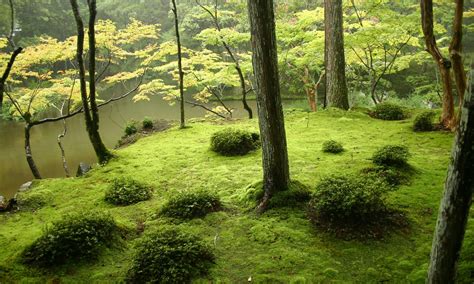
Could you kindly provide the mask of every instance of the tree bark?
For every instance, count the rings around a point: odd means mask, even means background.
[[[184,95],[184,74],[182,66],[182,51],[180,34],[179,29],[179,21],[177,8],[175,0],[171,0],[172,4],[172,10],[174,15],[175,25],[175,30],[178,52],[178,61],[179,81],[180,103],[180,127],[181,129],[185,128],[185,111],[184,106],[185,102]]]
[[[463,51],[462,42],[463,30],[462,32],[463,16],[464,0],[455,0],[456,4],[454,19],[453,24],[453,35],[451,43],[449,49],[451,61],[452,61],[454,77],[455,78],[456,88],[459,98],[459,106],[461,111],[462,104],[464,100],[464,95],[466,91],[467,85],[467,81],[466,72],[464,68],[462,55]]]
[[[25,149],[26,159],[32,173],[35,179],[40,179],[42,178],[40,173],[33,158],[32,152],[31,150],[30,135],[30,131],[32,127],[33,126],[28,123],[26,123],[25,128]]]
[[[343,23],[342,0],[325,0],[325,38],[326,72],[326,91],[328,94],[328,105],[331,107],[335,107],[347,110],[349,109],[348,91],[345,72],[344,34],[343,29]]]
[[[6,68],[3,73],[2,77],[0,79],[0,114],[3,107],[4,94],[5,92],[6,82],[10,74],[12,68],[18,55],[22,52],[23,48],[21,47],[17,47],[13,52],[10,57],[9,61]]]
[[[460,122],[452,151],[452,157],[445,185],[445,190],[439,211],[438,219],[433,241],[428,279],[428,283],[455,283],[456,269],[457,262],[459,258],[468,218],[474,189],[474,95],[467,93],[465,99]]]
[[[268,202],[274,193],[278,191],[287,190],[290,180],[286,136],[280,92],[278,69],[277,49],[275,29],[275,21],[273,7],[273,0],[248,0],[248,7],[251,29],[254,74],[256,81],[257,104],[258,108],[259,124],[262,142],[263,177],[264,197],[257,210],[261,213],[267,209]]]
[[[434,59],[438,67],[441,79],[443,83],[443,97],[442,101],[443,107],[441,123],[446,129],[454,129],[456,121],[454,111],[454,103],[450,73],[452,65],[450,61],[442,55],[438,47],[434,36],[433,11],[433,4],[432,0],[420,0],[423,35],[425,36],[425,43],[428,51]]]

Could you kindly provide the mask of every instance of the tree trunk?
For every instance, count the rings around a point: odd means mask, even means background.
[[[303,83],[305,84],[305,90],[307,97],[309,107],[312,112],[316,112],[317,111],[316,98],[316,90],[317,86],[311,86],[310,88],[311,82],[310,73],[308,68],[306,67],[305,67],[303,79]]]
[[[182,52],[180,35],[179,30],[179,21],[177,8],[175,0],[172,0],[172,10],[174,15],[175,25],[175,30],[178,52],[178,62],[179,80],[180,102],[180,127],[181,129],[185,128],[185,113],[184,106],[185,102],[184,93],[184,74],[182,66]]]
[[[349,109],[348,91],[345,72],[344,36],[343,27],[343,23],[342,0],[325,0],[325,41],[326,69],[326,91],[328,95],[328,105],[331,107],[335,107],[347,110]]]
[[[460,123],[452,151],[452,157],[445,185],[445,189],[444,196],[441,202],[432,248],[430,265],[428,277],[428,283],[455,283],[456,269],[456,265],[459,258],[468,218],[474,189],[474,95],[467,93],[465,100]]]
[[[3,106],[4,94],[5,92],[6,82],[10,74],[12,68],[18,55],[22,52],[23,48],[21,47],[17,47],[13,52],[10,57],[10,59],[5,70],[4,71],[1,78],[0,79],[0,113],[2,112]]]
[[[26,159],[32,173],[35,179],[40,179],[42,178],[34,160],[33,157],[31,149],[30,138],[30,131],[32,127],[28,122],[27,122],[25,126],[25,149]]]
[[[432,0],[421,0],[420,2],[422,19],[422,27],[427,49],[434,59],[438,67],[441,79],[443,83],[443,109],[441,123],[446,129],[453,129],[455,126],[454,103],[451,78],[450,76],[451,62],[447,59],[443,57],[436,43],[433,30],[433,5]]]
[[[464,0],[456,0],[456,5],[454,18],[453,25],[453,35],[451,43],[449,48],[451,61],[452,61],[453,69],[457,92],[459,97],[459,103],[460,111],[464,99],[464,95],[466,91],[467,85],[467,81],[466,74],[463,63],[462,52],[463,54],[462,39],[463,34],[462,30],[463,16]]]
[[[257,104],[258,108],[259,124],[262,142],[264,197],[258,208],[259,213],[266,210],[268,203],[274,192],[278,191],[287,190],[290,183],[286,136],[284,122],[284,118],[281,101],[278,70],[277,49],[275,29],[275,23],[273,7],[273,0],[248,0],[248,8],[251,27],[251,38],[252,45],[254,74],[256,81]]]

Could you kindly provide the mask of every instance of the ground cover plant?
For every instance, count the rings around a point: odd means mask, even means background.
[[[137,203],[143,201],[148,200],[152,198],[153,192],[150,187],[135,180],[130,178],[117,178],[112,181],[109,186],[106,192],[104,197],[105,201],[111,204],[118,205],[129,205]]]
[[[211,150],[222,155],[227,156],[235,156],[244,155],[259,148],[260,146],[260,137],[258,133],[251,132],[243,130],[230,128],[226,128],[213,134],[211,138]]]
[[[222,205],[220,199],[216,194],[203,191],[196,192],[183,192],[179,193],[172,197],[168,200],[160,211],[161,215],[168,217],[180,219],[189,219],[206,216],[209,213],[218,211],[222,209]]]
[[[386,201],[394,208],[402,211],[410,222],[409,230],[396,230],[386,235],[382,241],[371,239],[348,241],[314,229],[303,206],[274,208],[259,216],[242,204],[241,197],[245,195],[249,186],[262,178],[260,152],[256,151],[244,156],[228,157],[213,154],[208,151],[209,136],[229,126],[207,122],[190,124],[190,128],[180,131],[175,128],[143,138],[128,147],[116,151],[117,158],[105,166],[97,167],[85,177],[72,179],[51,179],[40,181],[34,189],[37,193],[48,192],[48,202],[36,210],[0,215],[0,247],[9,248],[0,250],[0,282],[17,282],[21,280],[33,282],[59,281],[64,282],[90,282],[125,281],[135,253],[135,243],[142,241],[142,235],[128,240],[123,248],[105,250],[95,261],[88,261],[79,266],[65,264],[60,273],[43,274],[16,260],[22,251],[41,236],[44,226],[70,213],[105,209],[119,223],[131,228],[141,225],[145,235],[158,230],[168,222],[156,212],[171,198],[184,190],[216,192],[226,206],[225,210],[173,225],[201,238],[204,243],[214,248],[215,263],[206,275],[195,278],[196,282],[247,282],[251,276],[253,282],[298,282],[307,283],[336,281],[371,283],[375,281],[414,283],[424,283],[428,264],[434,227],[452,144],[452,134],[443,132],[414,133],[411,123],[400,124],[396,121],[375,120],[361,112],[321,111],[315,114],[294,110],[285,114],[292,178],[307,186],[312,193],[321,179],[334,174],[351,175],[360,173],[363,169],[374,166],[371,159],[375,151],[388,143],[408,146],[411,154],[409,164],[417,171],[408,184],[404,183],[387,193]],[[155,198],[132,206],[116,207],[103,202],[103,195],[110,181],[121,176],[130,176],[155,188]],[[468,229],[459,267],[459,282],[472,283],[474,231]],[[344,142],[351,155],[325,155],[321,153],[321,144],[328,138]],[[256,129],[257,121],[242,120],[232,124],[243,129]],[[470,218],[468,227],[472,227],[474,219]]]

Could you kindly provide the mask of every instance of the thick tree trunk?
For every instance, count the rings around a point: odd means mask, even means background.
[[[258,212],[263,212],[266,208],[270,199],[275,191],[287,190],[290,182],[286,136],[280,93],[278,69],[277,50],[273,4],[273,0],[248,0],[248,6],[251,29],[254,75],[256,80],[257,106],[258,106],[259,124],[262,141],[263,157],[264,198],[258,208]]]
[[[32,127],[29,123],[26,123],[25,128],[25,149],[26,159],[32,173],[35,179],[40,179],[42,178],[34,160],[33,157],[31,149],[30,136],[30,131]]]
[[[345,72],[344,34],[343,29],[343,23],[342,0],[325,0],[325,41],[326,69],[326,91],[328,94],[328,105],[331,107],[335,107],[347,110],[349,108],[348,91]]]
[[[178,62],[179,80],[180,102],[180,128],[185,128],[185,111],[184,106],[185,102],[184,93],[184,74],[182,66],[182,51],[180,34],[179,29],[179,21],[177,8],[175,0],[172,0],[172,10],[174,15],[175,25],[175,30],[178,52]]]
[[[451,61],[452,61],[453,69],[457,92],[459,97],[459,101],[460,111],[462,105],[467,86],[467,81],[466,72],[464,68],[462,55],[463,51],[462,42],[463,30],[462,32],[463,16],[464,0],[456,0],[456,5],[454,18],[453,25],[453,35],[451,43],[449,48]]]
[[[456,266],[461,249],[472,200],[472,196],[474,189],[474,98],[473,94],[467,94],[465,100],[460,123],[452,151],[452,157],[445,185],[445,190],[439,212],[437,225],[432,246],[431,259],[428,278],[428,283],[455,283],[456,270]]]
[[[422,19],[422,27],[425,39],[427,50],[433,57],[439,69],[441,80],[443,83],[443,111],[441,120],[441,124],[448,129],[453,129],[455,126],[454,101],[453,97],[451,77],[450,76],[451,62],[447,59],[443,57],[438,47],[434,36],[433,11],[433,4],[432,0],[421,0],[420,2]]]
[[[0,113],[2,112],[3,106],[4,94],[5,92],[6,82],[10,74],[12,68],[18,55],[22,52],[23,48],[21,47],[17,47],[13,52],[10,57],[9,61],[6,68],[3,73],[1,78],[0,79]]]

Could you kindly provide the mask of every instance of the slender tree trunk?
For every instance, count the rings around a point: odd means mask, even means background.
[[[462,42],[463,30],[462,32],[463,16],[464,0],[455,0],[456,4],[454,19],[453,24],[453,35],[451,43],[449,48],[451,61],[452,61],[453,69],[457,92],[459,97],[459,106],[461,111],[462,104],[464,100],[464,95],[466,91],[467,85],[467,81],[466,72],[464,68],[462,55],[463,51]]]
[[[0,79],[0,114],[3,107],[4,94],[5,92],[6,82],[10,74],[12,68],[18,55],[22,52],[23,48],[21,47],[17,47],[13,52],[10,57],[9,61],[6,68],[3,73],[1,78]]]
[[[474,189],[474,95],[468,93],[466,96],[459,126],[452,151],[452,157],[445,185],[445,190],[439,211],[438,219],[433,242],[431,256],[431,260],[428,277],[428,283],[455,283],[456,269],[457,262],[459,258],[468,218]]]
[[[174,15],[175,25],[175,30],[178,52],[178,62],[179,80],[180,102],[180,128],[185,128],[185,111],[184,107],[185,103],[184,92],[184,74],[182,66],[182,51],[180,34],[179,29],[179,21],[177,8],[175,0],[171,0],[172,4],[172,10]]]
[[[68,166],[66,158],[65,150],[62,143],[62,139],[66,136],[67,132],[67,123],[65,118],[63,121],[63,132],[57,136],[57,142],[61,152],[61,156],[62,160],[63,168],[65,171],[66,177],[70,177],[69,169]],[[61,115],[63,115],[62,112]]]
[[[311,86],[310,88],[311,83],[311,79],[310,77],[309,70],[306,66],[303,78],[303,82],[305,85],[305,90],[308,102],[309,107],[312,112],[316,112],[317,110],[316,101],[315,86]]]
[[[254,74],[256,81],[256,89],[260,131],[262,139],[263,157],[264,198],[258,208],[258,212],[262,212],[267,208],[268,202],[274,193],[277,191],[287,190],[290,182],[286,135],[280,93],[278,69],[277,50],[274,13],[273,8],[273,0],[248,0],[248,7],[251,29]]]
[[[236,64],[236,69],[238,73],[240,81],[241,86],[242,100],[243,106],[246,111],[247,111],[249,120],[250,119],[253,119],[253,112],[250,106],[248,105],[247,100],[247,92],[245,80],[241,69],[239,64],[237,62]]]
[[[433,57],[438,67],[441,79],[443,83],[443,109],[441,123],[446,129],[453,129],[455,126],[454,103],[452,88],[452,84],[450,74],[450,70],[452,66],[451,62],[446,58],[443,57],[436,43],[433,28],[433,5],[432,0],[421,0],[420,2],[422,19],[422,27],[425,39],[427,50]]]
[[[344,34],[343,29],[343,23],[342,0],[325,0],[325,43],[326,65],[326,92],[328,92],[328,100],[329,106],[335,107],[347,110],[349,109],[348,91],[345,72]]]
[[[25,126],[25,133],[24,131],[25,137],[25,149],[26,159],[32,173],[35,179],[40,179],[42,178],[34,160],[33,157],[31,149],[30,136],[30,131],[32,127],[28,122],[27,122]]]

